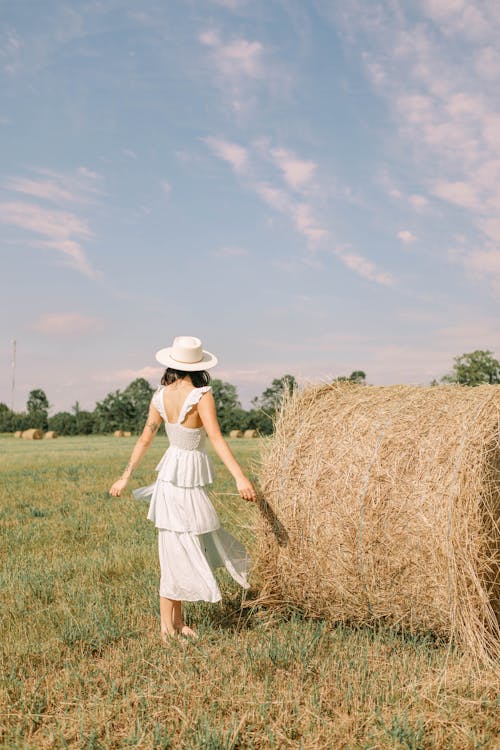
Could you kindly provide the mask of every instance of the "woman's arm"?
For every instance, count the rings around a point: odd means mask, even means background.
[[[217,418],[215,402],[212,392],[208,391],[203,396],[198,404],[198,413],[212,445],[215,451],[235,480],[239,494],[244,500],[256,500],[257,496],[254,488],[243,472],[222,434],[220,428]]]
[[[150,405],[147,421],[142,433],[138,439],[134,447],[128,463],[121,477],[112,486],[108,493],[113,496],[120,496],[121,491],[125,488],[132,473],[139,463],[149,447],[162,422],[162,418],[156,408],[152,405]]]

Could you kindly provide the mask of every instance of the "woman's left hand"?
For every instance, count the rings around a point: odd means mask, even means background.
[[[254,487],[251,483],[246,477],[242,477],[241,479],[237,480],[237,488],[240,495],[244,499],[248,501],[256,501],[257,497]]]
[[[127,484],[127,480],[123,479],[118,479],[112,486],[109,491],[109,495],[119,497],[121,493],[125,488]]]

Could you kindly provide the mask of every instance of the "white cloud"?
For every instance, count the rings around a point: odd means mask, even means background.
[[[384,97],[395,118],[396,134],[406,151],[409,169],[413,168],[414,178],[434,196],[451,206],[463,208],[463,219],[475,226],[476,240],[464,268],[491,268],[490,282],[495,286],[500,283],[492,242],[498,242],[497,219],[500,209],[500,103],[497,92],[500,63],[497,40],[500,35],[500,5],[496,3],[475,3],[470,0],[423,0],[424,21],[404,4],[399,4],[397,13],[390,4],[377,4],[375,9],[370,0],[359,0],[335,16],[335,21],[347,24],[346,38],[365,49],[364,58],[367,73],[376,91]],[[398,199],[404,199],[417,211],[428,210],[427,198],[416,191],[408,196],[396,185],[387,185],[389,194]],[[442,217],[446,211],[446,204],[438,206]]]
[[[349,251],[343,248],[337,248],[334,252],[346,267],[363,277],[371,281],[387,286],[394,286],[396,282],[395,277],[389,272],[380,270],[373,261],[357,253]]]
[[[299,189],[309,184],[313,178],[318,165],[312,161],[302,160],[298,158],[291,152],[282,148],[271,150],[271,156],[277,166],[282,170],[285,180],[290,187],[294,189]]]
[[[43,315],[32,325],[32,329],[41,333],[56,335],[72,335],[88,333],[94,333],[102,330],[103,324],[101,320],[97,318],[82,315],[78,313],[52,313]]]
[[[419,194],[410,194],[408,197],[408,201],[413,208],[418,212],[420,212],[426,209],[429,203],[428,199],[424,196]]]
[[[247,149],[235,143],[226,140],[213,137],[207,137],[202,140],[207,144],[214,154],[231,165],[235,172],[239,173],[243,173],[247,171],[249,162]]]
[[[66,203],[89,203],[102,193],[101,186],[102,179],[100,175],[84,167],[80,167],[73,173],[65,173],[52,170],[37,168],[31,169],[36,177],[10,177],[4,181],[3,186],[6,190],[41,199],[57,204]]]
[[[242,38],[236,39],[230,42],[223,42],[217,32],[213,30],[206,30],[199,35],[199,42],[212,49],[215,66],[224,77],[231,79],[241,77],[258,78],[264,75],[263,56],[263,45],[257,41],[252,41]]]
[[[92,377],[95,382],[106,383],[116,383],[117,386],[127,384],[138,378],[144,378],[158,383],[165,368],[157,367],[147,366],[139,369],[122,369],[98,373]]]
[[[316,163],[300,159],[286,149],[273,149],[268,152],[267,139],[261,139],[254,144],[259,152],[263,153],[265,157],[270,154],[271,159],[281,166],[286,187],[280,187],[268,182],[256,181],[246,174],[245,186],[255,192],[271,209],[287,216],[297,233],[306,238],[308,250],[315,253],[326,248],[326,240],[330,239],[330,231],[316,216],[314,204],[299,199],[289,192],[288,188],[301,186],[312,181],[316,167]],[[346,267],[365,278],[387,286],[393,286],[396,280],[393,275],[378,268],[375,263],[358,253],[336,250],[335,254]],[[220,139],[207,138],[203,139],[217,156],[230,164],[237,173],[250,173],[250,162],[248,150],[236,144]],[[310,255],[299,259],[272,261],[275,266],[293,273],[300,267],[306,265],[319,269],[322,265],[317,258]]]
[[[403,243],[408,244],[414,243],[417,239],[416,237],[411,231],[407,230],[402,230],[397,233],[397,236]]]
[[[500,250],[498,245],[494,245],[490,242],[481,247],[473,247],[469,249],[463,246],[451,248],[448,252],[449,260],[462,266],[470,278],[479,280],[486,279],[491,283],[493,289],[496,293],[500,293]],[[500,236],[500,220],[498,228]]]
[[[33,247],[44,248],[56,251],[63,259],[66,265],[90,278],[97,279],[100,275],[92,266],[82,245],[83,241],[91,239],[93,235],[87,221],[72,211],[59,209],[61,205],[72,204],[90,204],[102,193],[100,175],[84,167],[80,167],[73,173],[63,173],[45,169],[34,169],[35,177],[12,177],[7,179],[3,186],[7,190],[16,194],[17,200],[0,202],[0,223],[12,226],[36,237],[24,243]],[[24,196],[37,198],[43,202],[56,204],[57,208],[48,208],[40,204],[20,199]]]
[[[35,246],[55,250],[62,255],[67,265],[80,273],[94,279],[98,277],[98,273],[91,265],[80,243],[79,238],[89,239],[92,234],[87,224],[72,213],[56,210],[49,210],[35,204],[19,202],[2,202],[0,206],[0,223],[13,226],[30,233],[37,235],[42,238],[31,242]]]
[[[287,215],[291,220],[296,230],[308,239],[310,247],[314,247],[318,242],[330,236],[328,230],[319,223],[314,216],[312,206],[306,203],[296,201],[288,195],[286,191],[275,187],[267,183],[259,183],[254,187],[257,193],[267,205],[276,210]]]
[[[162,180],[161,182],[161,186],[163,193],[167,196],[169,196],[172,190],[172,187],[170,183],[166,180]]]
[[[9,74],[14,74],[20,66],[20,56],[25,43],[14,28],[6,28],[1,37],[0,38],[0,58],[4,71]]]

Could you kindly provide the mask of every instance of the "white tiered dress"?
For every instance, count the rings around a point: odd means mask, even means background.
[[[133,495],[138,499],[150,499],[148,519],[154,522],[159,531],[158,540],[161,575],[159,595],[174,600],[218,602],[221,598],[221,593],[214,576],[215,567],[225,567],[233,578],[244,588],[248,588],[247,576],[249,571],[250,559],[244,547],[229,533],[221,528],[219,519],[205,489],[214,479],[212,463],[205,450],[206,434],[204,428],[187,428],[182,423],[189,412],[211,387],[193,388],[188,395],[181,409],[177,422],[171,424],[167,419],[163,398],[164,387],[160,387],[153,396],[152,403],[162,417],[170,445],[156,468],[158,476],[154,484],[134,491]]]

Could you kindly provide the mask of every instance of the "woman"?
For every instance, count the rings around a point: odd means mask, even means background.
[[[110,488],[111,496],[119,496],[151,443],[163,420],[169,440],[169,447],[157,467],[158,477],[153,485],[137,490],[133,493],[136,498],[151,498],[147,517],[157,525],[161,575],[159,592],[160,596],[161,636],[165,643],[170,636],[197,638],[197,633],[185,624],[182,615],[182,601],[219,601],[222,597],[213,572],[217,566],[224,566],[238,583],[246,589],[249,559],[243,546],[220,526],[219,520],[205,488],[213,481],[213,469],[205,448],[205,435],[209,437],[212,446],[235,480],[240,497],[251,502],[256,499],[255,490],[237,462],[220,431],[208,370],[217,364],[217,357],[203,349],[199,338],[182,336],[174,339],[173,345],[157,352],[156,359],[167,368],[161,380],[161,385],[152,398],[146,425],[133,450],[129,461],[121,477]]]

